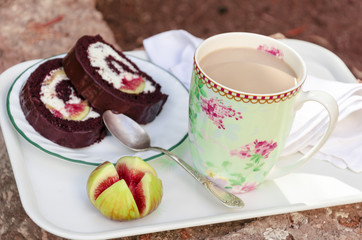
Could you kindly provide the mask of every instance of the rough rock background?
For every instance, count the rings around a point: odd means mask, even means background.
[[[113,31],[117,42],[127,51],[142,46],[142,39],[170,29],[184,29],[198,37],[205,38],[222,32],[237,31],[243,31],[259,33],[269,35],[279,32],[290,38],[295,38],[316,43],[329,49],[338,55],[350,68],[355,74],[362,78],[362,36],[361,32],[362,26],[361,16],[362,4],[360,0],[262,0],[255,1],[251,0],[181,0],[175,1],[153,0],[144,1],[140,0],[97,0],[96,8],[103,13],[103,17]]]
[[[160,32],[172,29],[184,29],[197,36],[204,38],[220,32],[233,31],[249,31],[268,35],[279,32],[288,37],[310,41],[323,46],[334,52],[345,61],[356,77],[362,78],[361,39],[362,21],[359,21],[362,5],[359,0],[262,0],[258,1],[248,0],[181,0],[175,1],[155,0],[58,0],[0,0],[0,73],[13,65],[26,60],[47,57],[68,51],[81,35],[100,33],[106,40],[127,50],[142,47],[142,40]],[[168,231],[123,238],[127,240],[136,239],[268,239],[347,239],[357,240],[362,238],[362,203],[353,204],[278,215]],[[21,204],[2,134],[0,135],[0,239],[63,239],[47,232],[37,226],[26,214]]]
[[[101,13],[95,9],[95,5],[94,1],[86,0],[72,1],[74,0],[62,0],[58,1],[46,0],[0,0],[0,72],[1,72],[13,65],[28,60],[47,57],[67,52],[74,44],[77,39],[85,34],[100,34],[109,42],[116,44],[113,33],[104,21]]]

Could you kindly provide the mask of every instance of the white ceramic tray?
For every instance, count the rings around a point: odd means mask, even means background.
[[[37,61],[29,61],[15,66],[9,69],[0,76],[0,121],[22,204],[29,217],[42,228],[56,235],[73,239],[103,239],[128,236],[160,231],[271,215],[338,205],[358,202],[362,202],[362,175],[338,168],[325,161],[313,159],[297,171],[286,176],[265,183],[256,190],[242,195],[247,207],[239,210],[228,209],[214,200],[205,190],[177,165],[162,157],[148,161],[158,173],[164,184],[164,195],[161,205],[154,213],[140,220],[125,222],[115,222],[107,219],[100,215],[89,202],[85,189],[87,179],[94,166],[65,161],[45,153],[32,145],[17,133],[9,120],[6,110],[6,95],[13,81],[19,74]],[[340,59],[327,50],[311,43],[295,40],[282,40],[298,51],[306,61],[310,73],[318,77],[339,81],[352,82],[356,80]],[[190,154],[188,150],[188,140],[173,150],[187,161],[191,162]],[[133,52],[132,54],[146,58],[144,52]],[[296,158],[300,154],[295,154],[289,158]]]

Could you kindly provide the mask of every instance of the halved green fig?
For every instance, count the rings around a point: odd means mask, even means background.
[[[162,183],[155,171],[150,165],[138,157],[122,157],[117,162],[115,166],[111,162],[106,162],[98,166],[89,176],[87,184],[87,190],[89,198],[93,205],[105,216],[112,219],[121,221],[144,217],[156,209],[159,205],[163,196]]]

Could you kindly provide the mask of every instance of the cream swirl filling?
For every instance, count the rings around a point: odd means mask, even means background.
[[[40,99],[45,105],[52,113],[56,117],[65,119],[69,120],[73,120],[84,121],[90,118],[96,118],[100,116],[100,114],[94,111],[89,105],[88,101],[84,100],[77,96],[75,91],[71,84],[69,79],[64,72],[63,68],[59,68],[51,71],[44,79],[41,84],[40,95]]]
[[[151,82],[137,74],[138,70],[126,59],[121,56],[110,46],[101,42],[95,42],[97,43],[90,44],[88,48],[88,56],[91,66],[97,69],[98,74],[100,74],[104,80],[111,84],[115,88],[121,91],[133,94],[137,94],[142,92],[149,93],[155,91],[155,86],[153,86]],[[125,70],[122,64],[128,67],[133,73]]]

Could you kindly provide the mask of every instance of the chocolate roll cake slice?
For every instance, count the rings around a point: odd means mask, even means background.
[[[101,113],[91,107],[89,103],[77,94],[63,70],[61,57],[44,62],[32,73],[23,87],[20,96],[20,102],[22,110],[27,120],[39,134],[52,141],[60,145],[71,148],[79,148],[88,146],[103,139],[106,134],[106,130],[102,120]]]
[[[122,53],[109,44],[104,41],[100,35],[94,36],[84,36],[79,39],[63,60],[64,69],[78,93],[90,102],[92,106],[103,111],[108,110],[112,110],[129,116],[139,123],[144,124],[152,121],[160,112],[167,99],[168,95],[162,93],[160,85],[154,81],[151,77],[141,70],[128,58]]]

